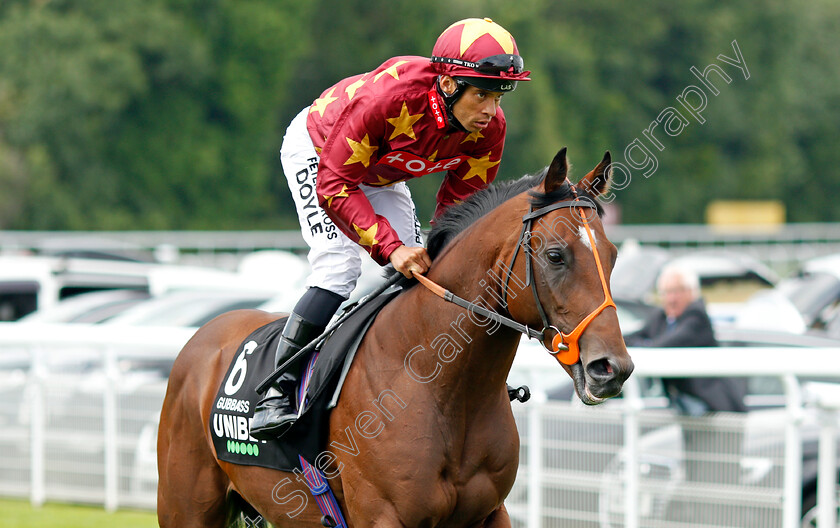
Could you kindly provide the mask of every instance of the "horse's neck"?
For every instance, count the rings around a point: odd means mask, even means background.
[[[502,387],[510,369],[520,337],[519,333],[477,315],[471,311],[435,296],[418,284],[395,300],[395,311],[401,320],[411,322],[404,325],[401,341],[408,347],[404,352],[406,356],[415,351],[405,363],[405,368],[417,370],[421,378],[437,372],[428,390],[442,390],[450,394],[457,391],[474,392],[495,391]],[[503,247],[510,244],[510,240],[504,240],[504,230],[510,231],[510,213],[492,212],[456,238],[431,267],[429,277],[462,298],[477,303],[496,312],[504,312],[499,300],[502,287],[499,283],[496,262],[502,257]]]

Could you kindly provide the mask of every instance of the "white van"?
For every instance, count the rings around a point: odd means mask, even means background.
[[[61,300],[82,293],[107,290],[136,290],[155,296],[173,290],[226,289],[270,291],[280,288],[279,284],[268,284],[257,277],[208,268],[130,261],[48,256],[0,256],[0,321],[14,321],[31,312],[52,307]]]
[[[0,256],[0,320],[13,321],[30,312],[53,305],[60,300],[80,293],[112,289],[134,289],[148,291],[148,270],[152,264],[109,260],[35,256]]]

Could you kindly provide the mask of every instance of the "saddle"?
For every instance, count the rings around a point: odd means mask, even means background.
[[[343,383],[362,338],[380,310],[399,293],[398,289],[381,294],[367,302],[345,320],[326,340],[309,361],[301,378],[304,382],[298,401],[304,402],[297,421],[281,439],[268,441],[257,440],[250,436],[250,419],[261,396],[255,389],[275,368],[274,354],[287,318],[282,318],[267,324],[251,333],[240,345],[217,392],[209,422],[210,431],[217,458],[234,464],[259,466],[290,472],[301,466],[299,456],[311,463],[326,447],[330,411],[337,403]]]

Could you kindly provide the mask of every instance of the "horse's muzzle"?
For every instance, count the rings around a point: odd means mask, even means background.
[[[624,362],[614,359],[604,357],[590,361],[584,366],[578,365],[578,369],[573,368],[576,388],[579,396],[583,402],[591,405],[600,403],[609,398],[617,396],[621,391],[623,384],[633,371],[634,365],[629,358]]]

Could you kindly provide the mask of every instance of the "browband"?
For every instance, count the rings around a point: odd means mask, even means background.
[[[555,203],[533,211],[523,216],[523,222],[527,222],[533,219],[544,215],[552,211],[566,207],[573,208],[588,208],[597,209],[597,206],[589,200],[583,199],[578,199],[576,200],[564,201]]]

